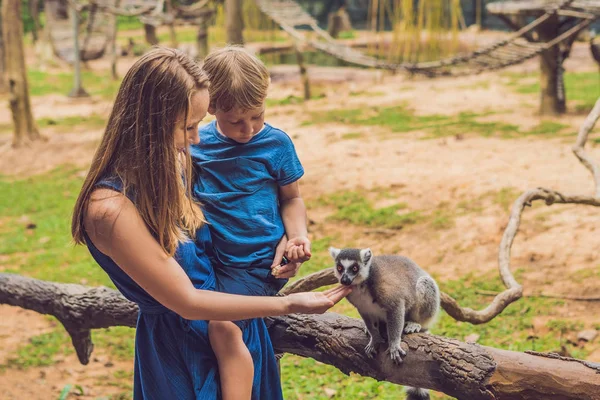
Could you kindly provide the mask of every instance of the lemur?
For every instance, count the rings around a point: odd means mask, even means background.
[[[394,363],[401,363],[406,353],[400,346],[402,333],[425,332],[436,319],[440,305],[440,295],[438,287],[433,278],[407,257],[390,255],[374,256],[370,249],[339,249],[332,247],[328,250],[335,261],[334,273],[342,285],[353,286],[353,291],[346,297],[357,309],[366,326],[370,339],[365,349],[366,354],[371,358],[377,353],[379,344],[384,342],[382,335],[387,335],[390,356]],[[407,388],[408,400],[426,400],[430,398],[428,391],[418,388]],[[387,331],[380,330],[385,323]]]

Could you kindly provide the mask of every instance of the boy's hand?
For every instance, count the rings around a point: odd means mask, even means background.
[[[287,279],[295,276],[297,273],[302,263],[298,263],[290,262],[284,257],[284,261],[279,265],[272,268],[272,273],[276,278],[283,279]]]
[[[285,256],[287,245],[287,236],[284,234],[276,248],[275,255],[271,269],[273,276],[280,279],[286,279],[295,276],[301,264],[302,263],[291,263]]]
[[[299,236],[288,240],[285,253],[287,258],[290,262],[300,263],[308,261],[311,257],[311,249],[310,251],[311,244],[310,240],[306,237]]]

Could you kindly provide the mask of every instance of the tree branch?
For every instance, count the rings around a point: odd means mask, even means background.
[[[375,359],[368,358],[363,351],[367,341],[362,321],[332,313],[314,316],[293,315],[266,319],[267,325],[276,351],[309,357],[334,366],[347,374],[351,372],[398,384],[434,389],[461,399],[478,400],[483,399],[506,400],[561,399],[600,400],[600,364],[545,354],[529,354],[506,351],[426,334],[404,335],[402,346],[408,353],[401,365],[393,364],[383,347]],[[71,337],[80,361],[87,365],[93,347],[89,333],[91,329],[120,325],[134,328],[139,308],[116,291],[103,287],[92,288],[79,285],[47,282],[12,274],[0,273],[0,304],[8,304],[55,316],[64,324]]]
[[[462,307],[452,297],[445,293],[441,292],[441,305],[448,314],[456,320],[477,324],[485,323],[496,317],[510,304],[523,296],[522,286],[516,281],[510,269],[510,260],[511,248],[519,228],[522,213],[526,206],[531,206],[534,201],[543,200],[548,207],[554,204],[579,204],[600,207],[600,168],[584,150],[588,135],[600,117],[600,99],[598,99],[594,107],[584,122],[572,150],[581,162],[593,175],[595,186],[595,195],[591,196],[563,194],[554,190],[543,188],[530,189],[519,196],[513,205],[510,216],[499,247],[498,262],[499,273],[504,284],[507,289],[497,294],[489,305],[481,310],[476,310],[466,307]],[[314,290],[322,286],[329,285],[337,282],[332,267],[307,276],[297,281],[283,289],[282,293],[287,294],[295,292]]]
[[[588,154],[583,150],[589,133],[593,128],[600,117],[600,98],[595,104],[592,110],[587,117],[579,132],[576,140],[576,144],[571,148],[580,161],[592,174],[595,186],[595,197],[600,199],[600,168]]]

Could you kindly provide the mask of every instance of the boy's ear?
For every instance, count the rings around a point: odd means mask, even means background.
[[[214,116],[216,113],[216,108],[212,106],[209,105],[208,110],[207,110],[209,114],[210,114]]]

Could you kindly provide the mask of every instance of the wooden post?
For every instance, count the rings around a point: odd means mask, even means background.
[[[339,34],[342,30],[342,19],[341,15],[337,12],[333,12],[328,15],[328,32],[330,36],[334,38],[338,38]]]
[[[30,103],[23,42],[23,24],[21,15],[21,0],[2,0],[2,34],[4,41],[4,55],[6,70],[6,77],[10,93],[9,105],[11,110],[14,127],[13,147],[18,147],[24,144],[26,140],[35,140],[42,139],[34,120]]]
[[[33,21],[32,35],[33,43],[37,42],[39,38],[39,33],[41,30],[41,25],[39,19],[39,0],[29,0],[29,11]]]
[[[566,97],[563,89],[561,92],[561,87],[564,88],[563,75],[560,70],[562,67],[562,63],[559,59],[559,47],[555,46],[541,53],[540,58],[540,114],[545,115],[557,115],[566,111]],[[556,14],[538,27],[539,42],[547,42],[555,38],[558,34],[558,29],[559,19]]]
[[[225,20],[227,39],[228,44],[235,44],[244,45],[243,33],[244,25],[242,11],[243,13],[242,0],[225,0]]]
[[[300,72],[300,76],[303,83],[304,100],[310,100],[311,96],[310,89],[310,84],[306,68],[304,62],[302,53],[299,48],[297,41],[294,45],[296,56]]]
[[[166,3],[166,8],[167,12],[172,18],[171,22],[168,25],[170,36],[170,45],[173,49],[178,47],[178,43],[175,26],[175,19],[174,17],[172,1],[168,0]]]
[[[196,38],[197,55],[197,59],[200,60],[207,56],[209,52],[208,37],[208,22],[210,17],[209,13],[201,16],[198,25],[198,30]]]
[[[79,45],[79,19],[77,11],[73,7],[69,7],[69,11],[71,14],[71,18],[73,34],[73,49],[74,81],[74,86],[72,90],[68,96],[74,98],[84,97],[88,97],[89,95],[82,86],[81,77],[81,55]]]
[[[148,24],[144,24],[145,40],[148,44],[152,46],[160,44],[156,34],[156,27],[152,25]]]
[[[110,46],[111,68],[111,75],[114,80],[118,80],[117,63],[118,58],[117,49],[117,31],[118,33],[117,14],[110,14],[110,38]],[[116,0],[114,6],[119,8],[120,0]]]

